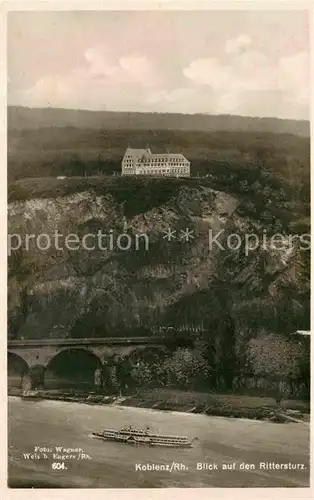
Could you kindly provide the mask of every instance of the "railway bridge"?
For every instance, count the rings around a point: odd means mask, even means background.
[[[165,355],[171,349],[169,338],[158,336],[144,337],[86,338],[61,338],[14,340],[8,340],[7,346],[8,350],[8,385],[21,388],[51,388],[55,389],[63,387],[101,387],[110,385],[115,377],[117,385],[125,385],[131,369],[141,359],[146,358],[152,359]]]

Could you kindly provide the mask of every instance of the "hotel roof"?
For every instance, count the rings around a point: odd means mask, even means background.
[[[133,157],[133,159],[148,159],[146,160],[153,159],[177,159],[186,160],[186,158],[180,153],[166,153],[158,154],[152,153],[150,149],[139,149],[127,148],[126,153],[125,151],[125,156],[129,156],[129,155]]]
[[[126,155],[138,156],[145,155],[145,154],[148,155],[150,154],[150,150],[148,149],[139,149],[127,148],[125,154]]]

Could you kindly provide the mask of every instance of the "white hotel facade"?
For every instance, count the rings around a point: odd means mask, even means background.
[[[122,161],[122,171],[121,175],[144,175],[161,176],[184,177],[190,177],[190,162],[181,154],[174,154],[170,153],[162,154],[153,154],[150,149],[137,149],[127,148]]]

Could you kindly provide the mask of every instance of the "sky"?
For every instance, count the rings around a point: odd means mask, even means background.
[[[56,107],[76,109],[150,112],[201,113],[303,119],[309,119],[309,24],[307,11],[252,11],[141,11],[10,12],[8,18],[8,104],[35,107]]]

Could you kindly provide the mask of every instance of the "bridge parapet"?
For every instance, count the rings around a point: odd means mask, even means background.
[[[86,346],[117,345],[164,345],[170,343],[170,339],[166,337],[151,336],[149,337],[113,337],[91,338],[57,338],[45,339],[9,340],[7,344],[9,348],[34,346],[38,347],[49,346]]]
[[[102,364],[116,355],[123,357],[130,355],[132,351],[144,349],[148,347],[155,347],[164,350],[166,345],[162,340],[154,337],[135,337],[131,338],[121,338],[77,339],[65,339],[21,340],[8,341],[8,351],[19,356],[31,367],[39,365],[47,367],[49,363],[55,356],[64,351],[71,349],[89,351],[99,358]]]

